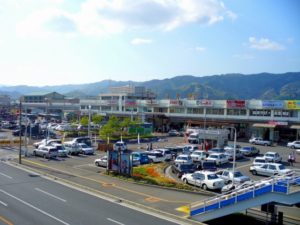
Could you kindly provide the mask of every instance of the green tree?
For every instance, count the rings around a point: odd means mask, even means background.
[[[96,124],[100,124],[102,122],[103,118],[103,116],[96,114],[97,115],[93,115],[92,120],[93,123]]]
[[[113,135],[117,135],[118,131],[120,134],[120,123],[117,117],[115,116],[111,116],[108,121],[101,129],[99,133],[100,137],[100,138],[105,139],[108,137],[112,137]]]
[[[87,116],[83,116],[82,118],[81,116],[80,123],[80,124],[84,126],[88,126],[89,120]]]

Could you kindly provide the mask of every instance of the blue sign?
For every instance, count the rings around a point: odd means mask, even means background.
[[[273,100],[271,101],[262,101],[262,107],[265,108],[279,109],[283,109],[284,107],[284,101],[277,101]]]

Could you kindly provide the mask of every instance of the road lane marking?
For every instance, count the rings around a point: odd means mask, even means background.
[[[0,217],[0,221],[1,221],[8,225],[14,225],[12,222],[1,216]]]
[[[238,169],[250,166],[253,164],[251,163],[252,164],[241,165],[243,166],[236,167],[236,169]]]
[[[28,206],[45,215],[63,224],[68,225],[69,225],[69,224],[62,220],[42,210],[23,200],[5,191],[1,189],[0,188],[0,192],[1,192],[12,198],[13,198],[18,201]]]
[[[49,196],[64,202],[66,202],[66,200],[61,198],[57,196],[47,192],[38,188],[35,188],[35,190],[39,191]]]
[[[0,176],[1,175],[10,179],[14,179],[12,177],[0,172]]]
[[[117,224],[122,225],[126,225],[122,223],[117,221],[110,218],[108,218],[106,219]]]
[[[0,204],[1,204],[7,207],[8,205],[5,203],[1,201],[0,200]]]

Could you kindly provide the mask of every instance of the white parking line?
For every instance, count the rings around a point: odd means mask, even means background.
[[[122,225],[126,225],[122,223],[117,221],[110,218],[108,218],[106,219],[117,224]]]
[[[57,199],[61,201],[66,202],[66,200],[52,194],[38,188],[35,188],[35,190],[39,191],[47,195]]]
[[[45,215],[63,224],[68,225],[69,225],[69,224],[62,220],[42,210],[21,199],[1,189],[0,188],[0,192],[4,193],[5,195],[9,196],[22,203],[28,206]]]
[[[14,179],[12,177],[7,175],[0,172],[0,175],[4,176],[10,179]]]
[[[1,201],[0,200],[0,204],[1,204],[7,207],[8,205],[5,203]]]
[[[235,167],[238,169],[250,166],[253,164],[251,163],[252,164],[241,165],[243,166]]]

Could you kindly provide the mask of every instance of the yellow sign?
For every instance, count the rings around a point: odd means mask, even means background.
[[[286,105],[287,109],[300,109],[300,100],[288,100],[290,101],[286,101]]]

